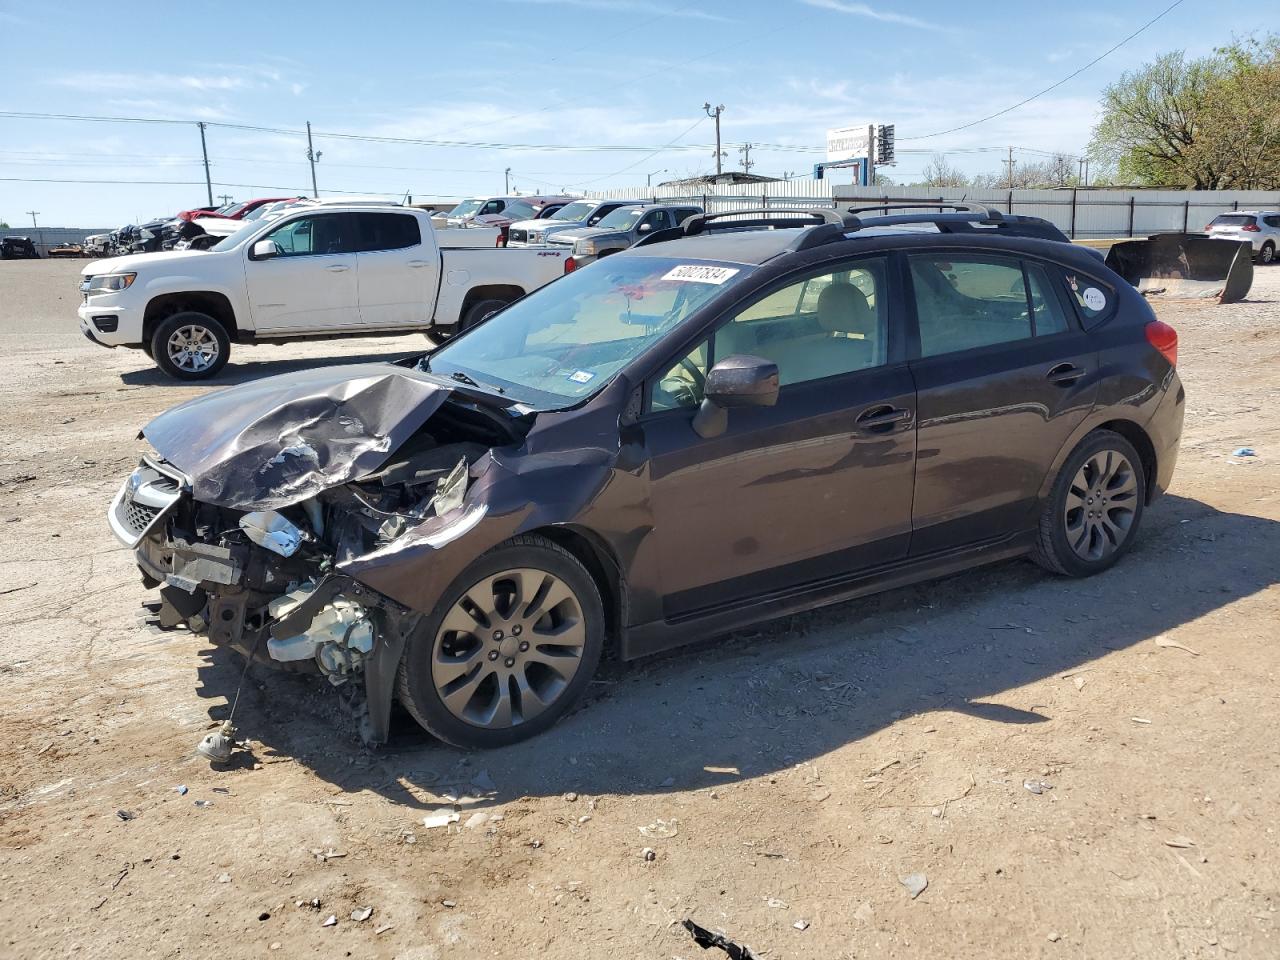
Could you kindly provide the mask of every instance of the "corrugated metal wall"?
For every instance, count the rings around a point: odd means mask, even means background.
[[[111,232],[111,228],[68,228],[46,227],[22,227],[20,224],[0,231],[0,235],[7,236],[28,237],[33,241],[42,256],[46,255],[50,246],[62,243],[83,243],[84,237]]]
[[[590,193],[594,197],[651,199],[656,202],[673,201],[697,202],[711,213],[765,206],[772,207],[823,205],[844,205],[891,196],[900,198],[952,200],[966,199],[1013,213],[1041,217],[1052,222],[1070,236],[1081,239],[1138,236],[1167,231],[1200,231],[1215,214],[1236,209],[1280,209],[1280,193],[1261,191],[1204,191],[1097,189],[1017,190],[940,189],[927,187],[857,187],[825,181],[805,180],[756,185],[713,185],[694,189],[686,186],[619,189]]]

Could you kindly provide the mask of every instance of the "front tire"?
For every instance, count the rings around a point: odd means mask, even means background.
[[[479,557],[463,571],[408,640],[397,678],[398,698],[422,727],[442,741],[464,748],[493,748],[519,742],[548,729],[580,700],[597,667],[604,644],[605,626],[601,592],[584,566],[568,551],[539,536],[518,536]]]
[[[1275,246],[1271,241],[1267,241],[1263,245],[1258,255],[1258,263],[1261,265],[1269,265],[1275,262],[1276,256],[1276,250]]]
[[[226,364],[230,353],[230,339],[222,323],[210,315],[195,311],[180,311],[164,319],[156,326],[151,338],[151,354],[157,366],[172,378],[189,381],[209,378],[216,375]]]
[[[1146,475],[1141,459],[1134,447],[1123,436],[1108,430],[1098,430],[1088,435],[1064,462],[1042,510],[1033,558],[1045,569],[1065,576],[1084,577],[1099,573],[1115,564],[1131,548],[1142,518],[1146,496]]]

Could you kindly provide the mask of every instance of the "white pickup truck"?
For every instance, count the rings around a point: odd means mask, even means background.
[[[142,349],[170,376],[188,381],[214,376],[228,360],[231,343],[273,342],[422,332],[434,341],[472,325],[564,273],[568,250],[511,250],[489,247],[451,248],[438,243],[427,212],[398,206],[329,205],[291,208],[276,218],[235,232],[208,250],[142,254],[92,262],[82,270],[80,324],[84,336],[103,346]]]

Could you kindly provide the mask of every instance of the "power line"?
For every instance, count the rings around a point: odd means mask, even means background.
[[[103,185],[185,186],[196,186],[205,185],[205,181],[98,179],[56,178],[34,178],[0,177],[0,182],[45,183]],[[212,181],[212,185],[232,188],[279,191],[286,193],[304,194],[308,188],[304,186],[291,185],[240,183]],[[361,190],[326,188],[326,193],[337,194],[366,195],[364,194],[400,195],[406,192],[401,188],[390,190],[365,189]],[[423,194],[413,191],[415,196],[451,197],[457,194]]]
[[[575,182],[575,186],[581,187],[620,175],[644,163],[654,156],[673,146],[681,139],[700,125],[708,117],[699,117],[692,125],[676,137],[667,145],[656,150],[613,173],[602,176],[589,180]]]
[[[1087,70],[1142,33],[1174,9],[1182,4],[1185,0],[1177,0],[1131,34],[1069,75],[1040,91],[1011,106],[974,121],[933,133],[899,139],[906,141],[915,141],[953,133],[973,127],[1013,111],[1031,102],[1061,86]]]

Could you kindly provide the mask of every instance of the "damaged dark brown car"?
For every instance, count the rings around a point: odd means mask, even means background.
[[[114,532],[134,549],[147,586],[161,589],[160,618],[278,667],[322,673],[363,708],[366,739],[385,741],[394,699],[433,734],[463,747],[507,744],[546,729],[580,698],[607,643],[626,659],[762,620],[1024,553],[1057,572],[1081,577],[1110,567],[1130,546],[1145,508],[1170,482],[1185,403],[1175,369],[1176,336],[1097,256],[1059,241],[1048,223],[983,211],[863,220],[823,212],[752,224],[702,216],[533,293],[417,363],[335,367],[260,381],[199,398],[163,414],[143,430],[154,449],[128,479],[108,511]]]

